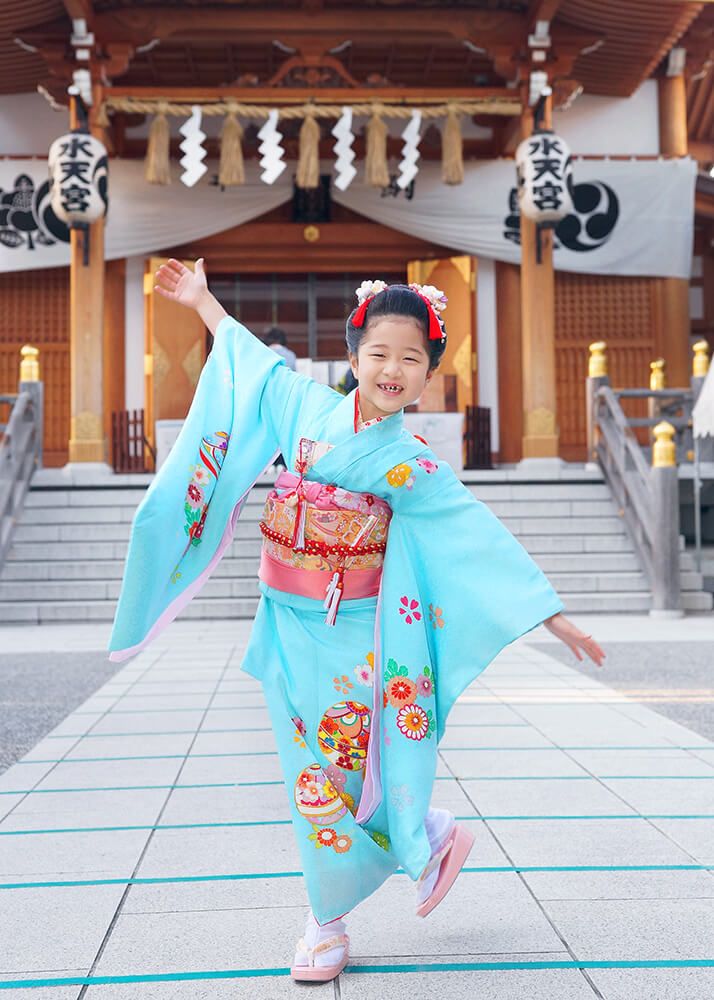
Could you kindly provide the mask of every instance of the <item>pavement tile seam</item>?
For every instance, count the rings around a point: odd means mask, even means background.
[[[90,978],[97,967],[110,940],[115,926],[122,914],[122,908],[132,889],[132,884],[128,883],[97,948],[93,962],[89,970]],[[169,790],[156,818],[155,823],[148,836],[134,865],[132,872],[132,877],[136,876],[149,849],[156,828],[173,792]],[[174,779],[174,785],[179,777],[188,757],[188,750],[182,764]],[[224,673],[228,668],[229,655],[224,662]],[[223,675],[218,678],[214,692],[217,688]],[[211,705],[212,697],[206,709]],[[201,721],[205,720],[205,711]]]
[[[378,973],[382,969],[386,972],[400,972],[405,974],[409,967],[401,962],[396,969],[394,966],[381,966],[367,967],[362,965],[358,968],[352,969],[348,969],[348,971],[357,971]],[[585,965],[591,964],[593,967],[616,968],[623,967],[642,968],[646,967],[648,968],[653,967],[651,963],[644,963],[640,962],[634,963],[630,963],[610,962],[605,960],[601,962],[585,963]],[[441,748],[447,753],[463,750],[483,751],[494,750],[501,753],[505,750],[509,750],[516,751],[526,749],[521,747],[499,747],[474,747],[470,748],[458,747],[445,747]],[[484,822],[490,819],[498,819],[516,821],[521,819],[533,821],[534,817],[528,816],[495,816],[484,815],[480,816],[471,816],[466,818]],[[681,737],[676,740],[665,738],[667,742],[658,745],[658,749],[669,748],[676,748],[683,744],[682,749],[697,749],[702,750],[701,746],[688,748],[685,742]],[[511,706],[508,701],[509,695],[512,695],[513,689],[507,684],[502,684],[498,683],[493,685],[494,689],[499,692],[506,701],[501,703]],[[224,825],[222,824],[164,824],[166,825],[157,824],[156,828],[160,829],[168,827],[174,829],[197,825],[202,827],[208,825]],[[436,972],[436,968],[443,972],[445,967],[443,963],[439,964],[441,965],[429,967],[423,964],[415,967],[422,971],[432,971],[432,967]],[[580,686],[569,676],[576,673],[573,670],[568,673],[564,672],[560,675],[565,681],[572,680],[571,689]],[[668,966],[673,968],[677,967],[681,967],[681,963],[664,961],[658,962],[656,967],[663,967]],[[483,963],[461,963],[462,967],[472,970],[477,966],[481,968],[485,967]],[[199,713],[206,711],[203,707],[190,709],[172,709],[170,706],[166,711],[193,711]],[[569,748],[567,741],[563,741],[564,746],[559,748],[555,742],[552,747],[539,747],[536,749],[560,749],[565,751]],[[595,774],[584,774],[581,779],[585,780],[602,781],[602,775],[599,779]],[[508,662],[519,666],[523,665],[524,660],[518,657],[511,657]],[[150,977],[128,977],[130,981],[139,982],[143,982],[150,981]],[[601,820],[610,819],[616,817],[592,816],[587,816],[583,817],[584,820],[591,820],[596,819]],[[709,870],[706,866],[702,865],[696,866],[660,866],[663,868],[668,867],[675,868],[696,867],[702,870]],[[110,711],[106,711],[102,713],[85,713],[88,714],[93,714],[99,718],[104,718],[108,715],[110,716],[114,713]],[[639,814],[636,810],[629,814],[627,818],[643,818],[647,814]],[[475,780],[494,780],[494,775],[485,776],[475,776]],[[515,724],[520,727],[528,725],[532,727],[533,731],[537,731],[537,727],[533,727],[531,722],[528,721]],[[578,963],[576,959],[572,962],[568,963],[568,967],[574,967],[581,968],[582,963]],[[557,820],[564,817],[552,816],[537,817],[544,820]],[[617,747],[604,747],[598,746],[593,748],[595,750],[615,750]],[[126,737],[138,736],[138,733],[121,733],[116,736]],[[235,692],[225,690],[216,692],[223,696],[231,695]],[[539,660],[538,666],[542,669],[548,659],[546,656],[543,660]],[[452,781],[458,785],[462,779],[454,777],[444,779]],[[202,754],[204,755],[193,755],[191,756],[202,757],[223,756],[225,755],[220,755]],[[90,980],[94,986],[100,981],[101,977],[96,977]],[[505,870],[512,872],[514,871],[527,870],[525,869],[520,869],[515,866]],[[503,775],[499,780],[509,780],[514,777],[510,775]],[[217,709],[220,711],[231,711],[231,705]],[[559,780],[563,780],[568,779],[572,780],[573,776],[566,775],[562,775]],[[685,814],[666,814],[650,814],[653,816],[657,815],[666,816],[677,816]],[[288,971],[284,969],[276,969],[275,972],[283,975]],[[367,957],[360,957],[358,960],[361,964],[371,958]],[[101,762],[110,761],[112,758],[96,758],[96,760]],[[88,734],[84,734],[83,738],[88,737],[93,738],[104,734],[93,734],[93,737]],[[253,970],[258,975],[264,975],[266,970]],[[130,709],[122,714],[133,714],[139,711]],[[707,760],[703,754],[700,759],[704,760],[707,765],[711,766],[711,762]],[[524,780],[534,780],[536,776],[524,776]],[[471,702],[465,708],[474,708],[477,703]],[[516,673],[509,674],[510,680],[516,680]],[[587,866],[562,866],[574,869],[577,868],[584,868]],[[714,744],[710,744],[702,748],[706,750],[710,748],[714,749]],[[241,975],[248,973],[252,970],[238,970]],[[631,746],[626,746],[622,749],[631,750],[638,748]],[[230,698],[223,697],[219,699],[222,703],[227,700],[230,701]],[[537,963],[527,963],[530,968],[535,968]],[[531,679],[533,674],[523,674],[525,678]],[[614,780],[618,779],[623,776],[615,775],[610,777]],[[267,821],[255,821],[261,825],[266,825]],[[248,689],[242,689],[241,694],[248,694]],[[663,776],[663,778],[672,777],[678,778],[683,776],[676,775],[674,776]],[[251,877],[260,877],[260,875],[255,873],[251,873]],[[695,966],[701,963],[693,962],[695,963],[684,963]],[[642,775],[643,778],[655,777],[648,775]],[[236,970],[226,970],[229,973],[235,973]],[[694,818],[697,814],[692,813],[688,815]],[[466,723],[462,723],[463,726],[469,726],[472,724]],[[380,957],[376,955],[376,961],[380,962]],[[36,761],[29,761],[26,763],[39,763]],[[714,965],[714,961],[708,963],[709,966]],[[573,816],[572,819],[579,819],[579,816]],[[189,758],[185,755],[179,755],[184,757],[184,760]],[[160,733],[161,736],[169,734],[166,733]],[[659,833],[663,833],[663,831],[657,828]],[[192,731],[188,729],[187,734],[190,734]],[[27,831],[30,833],[39,832],[37,831]],[[146,676],[143,671],[140,676]],[[643,745],[650,746],[643,741]],[[7,831],[11,833],[16,833],[16,831]],[[203,733],[209,732],[206,730],[202,730]],[[240,756],[230,754],[227,756]],[[280,784],[283,782],[275,782],[275,784]],[[448,957],[447,955],[443,955],[442,958]],[[167,645],[166,650],[171,649]],[[538,702],[540,706],[544,702]],[[704,777],[700,775],[692,777]],[[536,868],[539,866],[527,866]],[[218,975],[222,975],[219,969]],[[153,692],[154,696],[159,693]],[[552,660],[549,662],[553,663],[556,662]],[[541,866],[544,868],[551,866]],[[156,711],[161,711],[161,709],[157,709]],[[128,758],[132,760],[137,758]],[[612,866],[613,869],[618,866]],[[616,707],[614,710],[619,711]],[[95,704],[99,703],[95,700]],[[257,756],[253,754],[249,756]],[[164,698],[164,695],[159,696]],[[46,790],[51,792],[51,789]],[[0,986],[5,984],[0,983]],[[190,683],[188,680],[186,683]],[[557,701],[555,704],[559,704]],[[561,952],[564,954],[567,952]],[[381,961],[384,961],[382,957]],[[193,975],[191,972],[189,975]],[[547,735],[545,738],[548,739]],[[230,785],[230,783],[225,784]]]

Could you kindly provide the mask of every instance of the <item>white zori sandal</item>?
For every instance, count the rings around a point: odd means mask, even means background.
[[[297,942],[294,964],[291,968],[291,975],[294,980],[313,981],[328,981],[335,978],[345,967],[349,958],[349,935],[341,931],[345,926],[341,918],[321,927],[315,922],[311,912],[308,917],[305,935]],[[330,933],[333,924],[337,933]],[[311,940],[315,944],[307,944]]]

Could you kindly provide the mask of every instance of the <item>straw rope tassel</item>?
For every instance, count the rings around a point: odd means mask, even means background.
[[[381,188],[388,186],[390,182],[387,158],[387,143],[388,129],[381,116],[381,110],[375,108],[367,126],[366,135],[365,180],[369,186]]]
[[[243,130],[234,110],[230,110],[225,119],[221,132],[219,175],[219,185],[225,187],[241,185],[245,183],[245,175],[243,154],[241,142],[243,135]]]
[[[463,140],[460,123],[460,115],[450,106],[442,134],[442,172],[441,179],[444,184],[455,185],[463,183],[464,178],[463,157]]]
[[[299,155],[296,178],[297,186],[302,189],[313,189],[319,186],[319,150],[320,128],[313,113],[307,112],[299,133]]]
[[[169,158],[170,129],[165,110],[166,104],[159,104],[157,112],[151,124],[149,133],[145,166],[145,178],[150,183],[161,184],[165,185],[171,183]]]

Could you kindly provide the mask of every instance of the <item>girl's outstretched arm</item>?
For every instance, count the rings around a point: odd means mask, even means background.
[[[204,259],[200,258],[196,262],[193,272],[181,262],[172,258],[157,269],[154,288],[166,298],[196,310],[206,325],[214,336],[219,323],[228,314],[208,289],[204,268]]]
[[[579,660],[583,659],[579,649],[584,650],[597,666],[601,666],[606,654],[592,636],[588,636],[583,633],[560,612],[545,620],[543,624],[555,635],[569,647]]]

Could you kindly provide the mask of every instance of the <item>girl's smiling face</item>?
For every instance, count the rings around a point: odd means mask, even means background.
[[[394,315],[377,317],[369,323],[360,343],[357,356],[349,354],[352,371],[359,382],[360,408],[363,420],[389,416],[416,400],[433,374],[429,369],[429,355],[424,334],[419,324],[412,318]],[[395,386],[393,391],[387,386]]]

